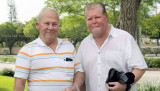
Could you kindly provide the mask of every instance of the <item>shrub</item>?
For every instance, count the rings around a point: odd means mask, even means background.
[[[149,82],[151,83],[139,84],[138,83],[138,87],[137,91],[160,91],[160,82]]]
[[[143,47],[142,46],[141,51],[143,55],[148,54],[157,54],[155,55],[160,54],[160,47],[158,46],[156,47]]]
[[[14,75],[14,71],[10,69],[4,68],[6,69],[3,69],[0,73],[0,75],[4,76],[8,76],[13,77]]]
[[[156,58],[145,58],[145,60],[149,68],[160,68],[160,58],[154,59]]]
[[[6,62],[15,62],[16,61],[16,57],[12,56],[1,56],[0,59],[1,61]]]

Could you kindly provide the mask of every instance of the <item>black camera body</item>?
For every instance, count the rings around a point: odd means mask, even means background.
[[[107,77],[106,83],[113,82],[120,82],[118,83],[125,84],[123,83],[128,84],[132,84],[134,81],[135,75],[131,72],[123,73],[125,72],[120,72],[113,68],[111,68],[108,74],[108,79]]]

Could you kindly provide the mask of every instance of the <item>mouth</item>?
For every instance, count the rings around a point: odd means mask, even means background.
[[[46,34],[47,33],[54,33],[54,30],[47,30]]]

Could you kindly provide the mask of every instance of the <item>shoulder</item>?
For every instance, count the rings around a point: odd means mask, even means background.
[[[134,39],[132,35],[126,31],[124,30],[115,28],[119,37],[131,40],[132,39]]]
[[[92,35],[91,34],[89,35],[82,40],[81,45],[84,45],[85,43],[85,45],[89,43],[91,41],[91,37]]]
[[[20,51],[23,51],[31,49],[33,47],[38,46],[38,41],[37,40],[33,40],[33,41],[28,43],[22,47]]]

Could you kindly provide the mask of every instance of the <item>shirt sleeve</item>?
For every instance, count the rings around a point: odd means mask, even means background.
[[[74,56],[75,54],[75,61],[74,65],[75,69],[74,68],[75,72],[74,70],[75,73],[79,71],[80,72],[84,72],[82,68],[82,66],[80,58],[80,53],[78,51],[77,55],[75,52]]]
[[[128,65],[131,71],[132,68],[145,69],[147,68],[147,65],[141,52],[140,49],[137,44],[133,37],[131,37],[129,45],[129,50],[128,48],[129,54],[128,52],[129,56]]]
[[[30,66],[31,58],[29,49],[27,47],[23,47],[19,52],[16,59],[16,64],[14,77],[25,79],[27,79],[30,72]]]

